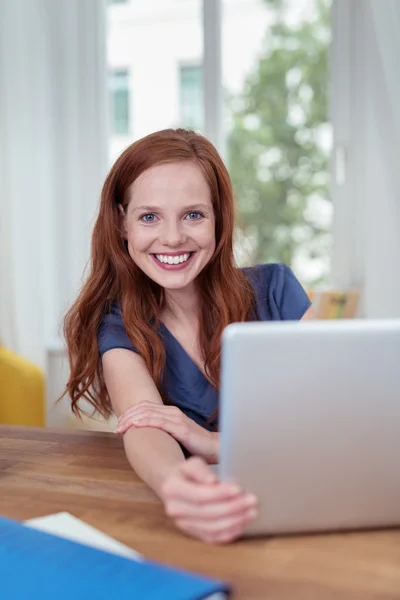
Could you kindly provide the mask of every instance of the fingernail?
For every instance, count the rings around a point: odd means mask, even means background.
[[[240,493],[241,491],[239,486],[235,484],[231,484],[233,485],[229,485],[228,489],[228,493],[232,495],[236,495]]]
[[[247,494],[245,502],[246,506],[253,506],[257,505],[258,501],[257,497],[253,494]]]
[[[256,518],[258,515],[258,511],[255,509],[253,508],[245,512],[245,518],[250,520]]]

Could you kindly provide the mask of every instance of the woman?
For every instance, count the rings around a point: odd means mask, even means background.
[[[183,532],[209,542],[228,542],[240,536],[245,525],[257,515],[257,499],[232,484],[220,482],[208,465],[218,461],[219,448],[218,419],[218,396],[221,333],[230,322],[308,318],[310,302],[289,268],[282,265],[263,265],[244,270],[236,268],[233,254],[234,204],[230,178],[221,158],[210,142],[194,132],[178,129],[154,133],[132,144],[117,160],[104,183],[99,213],[93,233],[91,266],[88,278],[78,298],[66,316],[65,329],[71,372],[66,391],[71,396],[73,412],[79,413],[79,401],[84,398],[106,418],[114,412],[118,417],[117,433],[123,434],[126,454],[134,470],[160,497],[167,512]]]

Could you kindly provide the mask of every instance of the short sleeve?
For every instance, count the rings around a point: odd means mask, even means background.
[[[300,320],[311,304],[307,294],[289,267],[283,264],[263,264],[252,268],[250,275],[255,289],[259,318],[262,320]]]
[[[276,300],[282,320],[298,320],[302,318],[304,314],[311,305],[310,299],[290,268],[286,265],[280,264],[278,266],[275,291],[275,296]]]
[[[136,349],[128,337],[119,308],[115,304],[110,313],[106,314],[103,319],[98,330],[98,343],[99,353],[101,357],[109,350],[116,348],[122,348],[137,352]]]

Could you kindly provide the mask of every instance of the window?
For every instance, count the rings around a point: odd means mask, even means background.
[[[107,62],[110,74],[116,69],[126,69],[129,76],[117,77],[116,85],[108,83],[114,94],[122,88],[115,109],[112,104],[113,114],[113,123],[120,112],[116,108],[121,104],[128,108],[129,130],[126,134],[118,133],[123,123],[118,116],[117,123],[119,127],[110,127],[109,148],[109,159],[111,164],[130,143],[152,132],[184,124],[188,126],[201,126],[203,122],[202,111],[202,92],[201,88],[193,97],[199,108],[189,110],[192,95],[187,93],[186,76],[189,71],[185,70],[184,100],[185,114],[181,108],[181,67],[203,65],[203,37],[202,0],[134,0],[120,5],[108,4],[107,17]],[[130,96],[129,104],[126,100],[126,94]],[[198,115],[195,119],[191,118],[193,114]],[[120,99],[125,93],[125,100]],[[185,118],[188,111],[190,118]]]
[[[129,74],[127,69],[117,69],[111,72],[111,98],[112,120],[112,130],[115,135],[126,135],[130,133],[129,102],[130,98],[129,83]]]
[[[180,66],[180,122],[181,126],[197,130],[202,130],[203,126],[203,94],[202,71],[202,65],[193,65],[189,66]]]
[[[309,286],[327,282],[330,275],[333,207],[330,198],[330,166],[332,135],[328,109],[329,76],[328,63],[331,35],[331,0],[225,0],[222,27],[222,48],[226,122],[226,155],[241,216],[241,221],[248,250],[245,262],[252,264],[268,262],[282,262],[291,266],[302,283]]]

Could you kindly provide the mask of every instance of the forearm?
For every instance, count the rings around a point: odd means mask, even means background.
[[[157,495],[160,495],[160,489],[165,476],[178,464],[184,462],[185,458],[181,448],[176,440],[169,434],[161,430],[153,428],[145,428],[141,429],[132,427],[124,433],[124,444],[127,457],[133,469],[142,480],[154,490]]]

